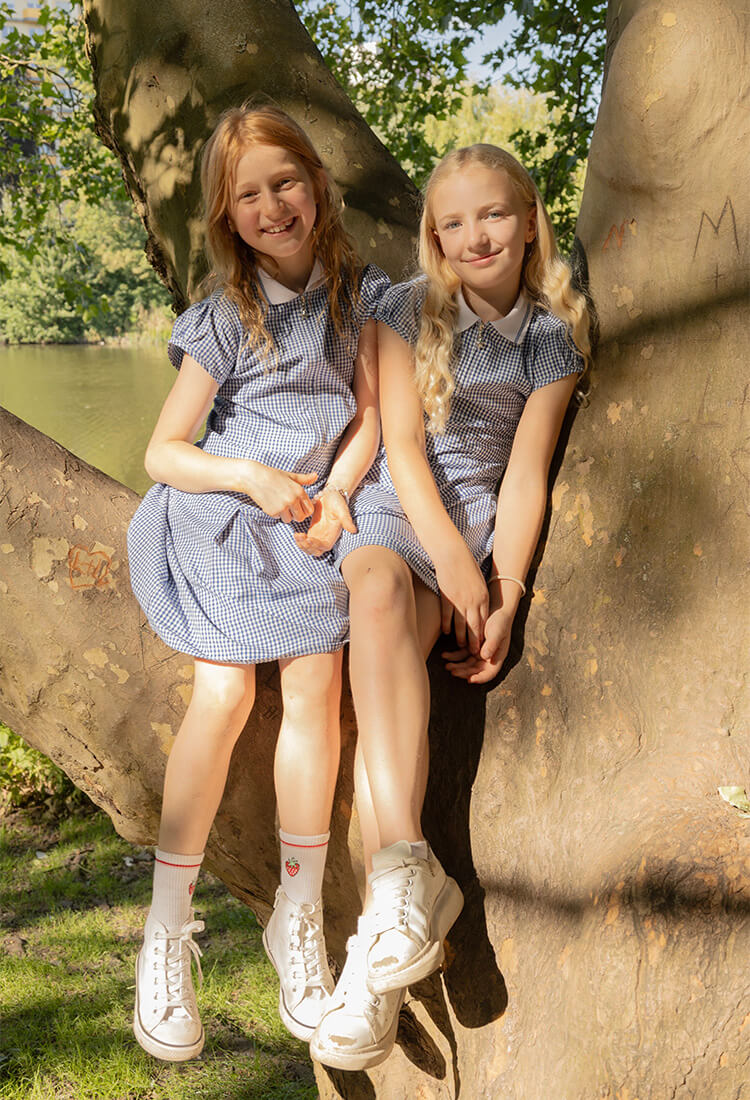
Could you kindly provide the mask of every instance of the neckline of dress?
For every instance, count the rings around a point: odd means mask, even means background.
[[[263,293],[270,305],[278,305],[285,304],[303,296],[318,287],[325,282],[325,272],[320,261],[316,259],[306,285],[302,292],[297,292],[285,286],[266,272],[258,265],[256,269]]]
[[[490,321],[484,321],[467,305],[461,288],[457,294],[458,316],[456,326],[458,332],[463,332],[479,322],[481,335],[489,326],[511,342],[518,345],[522,342],[530,323],[533,310],[533,304],[522,291],[508,314]]]

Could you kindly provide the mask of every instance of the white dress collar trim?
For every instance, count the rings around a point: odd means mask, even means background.
[[[517,345],[521,343],[529,325],[533,311],[533,304],[521,291],[514,305],[507,315],[486,323],[507,339]],[[471,310],[464,298],[463,291],[459,290],[457,301],[458,307],[457,330],[461,333],[482,319]]]
[[[278,305],[287,303],[301,296],[300,294],[288,288],[268,274],[258,265],[256,269],[264,293],[270,305]],[[316,289],[325,279],[325,274],[322,264],[316,259],[303,293]]]

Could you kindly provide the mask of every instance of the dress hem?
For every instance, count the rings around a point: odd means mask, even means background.
[[[305,656],[331,654],[338,652],[348,643],[348,636],[342,641],[330,647],[322,648],[305,648],[292,651],[270,652],[251,657],[245,654],[232,656],[227,654],[215,655],[208,655],[204,652],[198,652],[198,647],[185,644],[185,639],[178,639],[176,635],[171,639],[167,638],[149,622],[149,627],[160,640],[175,652],[211,663],[253,666],[257,664],[268,663],[279,660]]]

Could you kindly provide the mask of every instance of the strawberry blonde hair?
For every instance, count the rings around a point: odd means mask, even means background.
[[[242,157],[253,145],[269,145],[284,149],[301,163],[312,181],[317,211],[311,239],[313,254],[323,265],[329,297],[330,316],[337,336],[351,336],[361,264],[344,228],[342,219],[343,201],[312,143],[299,125],[283,111],[271,105],[255,106],[247,102],[229,109],[221,115],[202,153],[201,177],[204,205],[205,247],[211,270],[201,284],[202,293],[221,287],[228,298],[237,305],[250,345],[274,356],[273,342],[265,323],[266,301],[260,286],[255,252],[234,230],[230,216],[237,164]]]
[[[520,279],[521,288],[532,302],[563,320],[567,325],[569,337],[584,360],[585,371],[590,364],[589,314],[584,296],[572,286],[570,266],[560,258],[553,228],[539,191],[525,168],[507,150],[488,144],[477,144],[451,152],[437,164],[426,184],[419,237],[419,264],[427,279],[427,290],[415,353],[417,386],[433,431],[443,431],[449,414],[451,397],[455,386],[452,369],[460,280],[446,260],[436,235],[436,223],[433,210],[435,188],[446,178],[475,163],[505,173],[517,195],[529,210],[536,209],[536,238],[527,246]]]

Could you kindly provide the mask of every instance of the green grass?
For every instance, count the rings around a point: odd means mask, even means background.
[[[261,932],[251,913],[230,895],[219,881],[203,873],[196,891],[196,914],[206,922],[206,931],[196,938],[203,950],[204,985],[198,995],[207,1038],[202,1058],[179,1065],[163,1064],[141,1051],[132,1034],[133,968],[149,901],[152,865],[146,853],[119,839],[105,815],[79,812],[60,821],[47,812],[24,810],[0,818],[0,1100],[285,1100],[314,1100],[318,1096],[306,1047],[287,1033],[277,1016],[277,979],[262,951]]]

